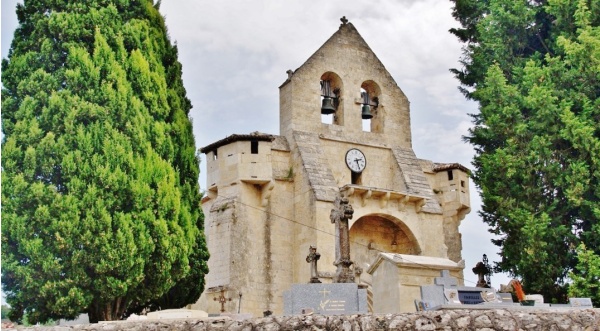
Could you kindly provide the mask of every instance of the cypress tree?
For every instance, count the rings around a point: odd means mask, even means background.
[[[474,181],[481,191],[483,204],[480,215],[498,237],[494,242],[501,248],[500,269],[522,279],[528,293],[543,293],[547,302],[565,302],[569,284],[578,288],[576,293],[593,293],[600,278],[599,268],[586,269],[584,261],[597,261],[600,256],[600,111],[600,2],[592,0],[451,0],[455,3],[454,14],[463,28],[450,30],[465,43],[464,67],[454,71],[462,83],[465,94],[480,103],[480,113],[473,116],[474,126],[466,140],[476,147]]]
[[[2,286],[11,309],[11,319],[19,321],[25,312],[30,323],[89,314],[90,322],[120,319],[128,307],[160,300],[175,286],[193,286],[196,292],[202,291],[207,255],[202,229],[203,217],[200,207],[199,166],[189,114],[191,106],[181,79],[181,66],[177,59],[177,49],[169,40],[163,18],[151,0],[112,0],[68,1],[26,0],[16,8],[19,22],[7,59],[2,60],[2,241]],[[192,295],[185,304],[195,301]]]

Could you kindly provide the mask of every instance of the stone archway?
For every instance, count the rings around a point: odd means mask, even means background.
[[[421,250],[416,239],[408,227],[401,221],[388,215],[371,214],[363,216],[356,220],[352,225],[350,229],[350,248],[351,258],[355,265],[353,266],[362,268],[363,272],[361,276],[361,281],[370,284],[370,276],[365,272],[375,260],[379,252],[385,252],[403,254],[416,255],[420,254]]]

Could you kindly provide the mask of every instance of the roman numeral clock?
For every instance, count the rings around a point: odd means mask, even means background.
[[[355,148],[351,148],[353,149],[348,150],[346,154],[345,161],[346,159],[346,164],[350,170],[356,173],[361,173],[365,169],[367,161],[365,156],[363,152]]]

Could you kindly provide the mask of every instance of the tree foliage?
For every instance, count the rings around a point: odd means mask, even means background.
[[[10,307],[8,305],[2,304],[1,307],[1,320],[8,319],[8,314],[10,311]]]
[[[501,270],[522,278],[526,291],[543,294],[548,301],[565,301],[567,275],[572,271],[575,278],[581,275],[581,269],[575,268],[580,251],[575,249],[581,242],[587,246],[589,254],[600,255],[600,93],[600,2],[592,0],[452,0],[455,4],[453,15],[461,24],[461,28],[450,30],[465,43],[462,69],[453,69],[466,96],[480,102],[480,113],[473,116],[474,126],[466,138],[476,149],[473,180],[481,191],[483,203],[481,216],[499,238],[493,242],[500,247],[502,259],[498,265]]]
[[[26,0],[16,8],[19,24],[7,59],[2,60],[2,235],[2,286],[11,307],[10,318],[19,321],[25,312],[31,324],[61,318],[74,318],[81,313],[89,313],[90,321],[119,319],[129,306],[146,304],[163,298],[177,284],[180,291],[202,290],[207,256],[202,227],[198,181],[199,167],[189,114],[191,106],[181,79],[181,66],[177,59],[177,48],[170,43],[162,17],[150,0],[123,0],[61,1]],[[192,294],[187,303],[195,301]]]
[[[576,267],[577,272],[571,272],[570,275],[572,282],[569,286],[568,292],[570,297],[587,297],[591,298],[595,307],[600,307],[600,256],[593,251],[586,248],[584,244],[582,244],[577,248],[578,260]]]

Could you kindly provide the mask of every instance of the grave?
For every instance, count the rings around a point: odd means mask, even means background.
[[[457,263],[446,258],[388,253],[378,253],[378,257],[366,272],[372,276],[373,308],[374,313],[413,312],[417,309],[421,295],[421,288],[423,284],[432,284],[442,269],[456,276],[460,276],[460,272],[464,269],[464,262]],[[445,303],[443,287],[436,287],[431,289],[427,288],[425,297],[422,301],[440,302]],[[451,285],[458,286],[457,278],[449,276],[437,282],[448,281],[448,289]]]
[[[539,294],[530,294],[525,296],[525,299],[534,301],[534,306],[539,307],[550,307],[550,304],[544,302],[544,298],[543,295]]]
[[[423,306],[432,308],[447,305],[477,305],[481,304],[488,305],[515,305],[511,302],[507,303],[496,295],[494,288],[459,286],[457,278],[450,276],[449,270],[442,270],[439,277],[435,277],[433,285],[425,285],[420,287],[421,291],[421,299],[424,303]]]
[[[593,308],[593,306],[591,298],[569,298],[569,303],[571,307],[584,308]]]
[[[459,286],[457,278],[450,276],[449,270],[442,270],[439,277],[434,278],[434,285],[427,285],[421,286],[421,301],[415,299],[415,307],[419,310],[436,310],[441,309],[445,310],[460,309],[526,309],[570,309],[574,307],[587,308],[594,308],[590,298],[569,298],[569,304],[552,304],[544,303],[544,299],[542,295],[538,294],[530,294],[525,296],[526,300],[534,301],[534,305],[523,305],[513,302],[512,297],[510,293],[496,293],[494,288]],[[478,284],[489,284],[480,281]]]
[[[362,313],[367,313],[367,289],[360,288],[355,281],[354,271],[350,268],[353,263],[350,258],[349,228],[348,220],[352,218],[353,210],[347,198],[338,196],[330,213],[330,221],[335,224],[336,237],[336,259],[334,264],[337,268],[337,274],[333,277],[334,283],[328,284],[321,283],[318,277],[317,263],[321,256],[317,251],[316,247],[311,245],[309,249],[309,254],[306,258],[306,262],[310,263],[311,276],[308,284],[293,284],[291,289],[283,293],[285,315],[316,313],[324,315],[344,315]]]
[[[312,283],[308,284],[293,284],[291,289],[284,293],[284,315],[290,315],[303,314],[311,312],[324,315],[348,315],[360,313],[367,313],[367,296],[366,289],[360,289],[356,283],[337,283],[325,284]]]

